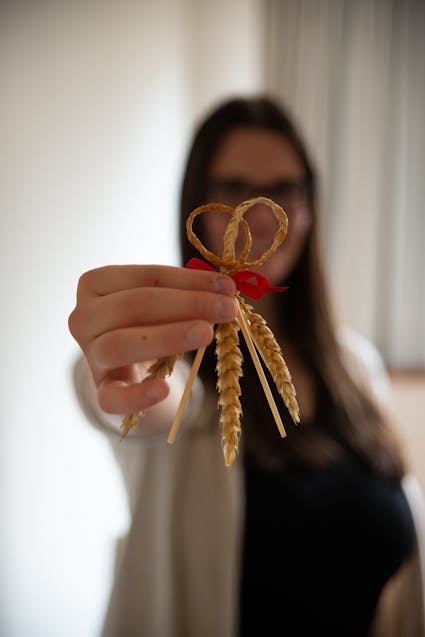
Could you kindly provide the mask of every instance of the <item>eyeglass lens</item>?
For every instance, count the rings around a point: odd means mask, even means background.
[[[234,207],[243,201],[258,196],[264,196],[273,200],[284,208],[292,208],[301,206],[307,204],[308,200],[307,186],[304,181],[286,180],[281,180],[272,184],[265,185],[253,184],[237,179],[212,179],[208,185],[208,197],[210,201],[221,203]]]

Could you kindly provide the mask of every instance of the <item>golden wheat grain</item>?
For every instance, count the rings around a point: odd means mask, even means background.
[[[240,420],[242,413],[240,399],[241,391],[238,378],[242,376],[242,355],[239,348],[238,325],[235,320],[230,323],[222,324],[217,326],[215,331],[217,362],[216,368],[217,372],[218,405],[221,409],[220,420],[222,443],[225,465],[230,467],[237,456],[240,433]]]
[[[171,356],[165,357],[159,359],[149,367],[147,379],[155,378],[159,378],[163,379],[168,376],[173,372],[174,366],[177,361],[182,358],[183,354],[179,354]],[[144,414],[142,411],[137,413],[132,413],[124,417],[124,418],[121,424],[121,438],[125,438],[131,430],[137,427]]]
[[[294,422],[298,423],[300,419],[299,407],[296,398],[296,394],[289,370],[285,362],[281,349],[274,336],[263,317],[253,311],[252,306],[241,300],[241,304],[247,320],[250,333],[255,344],[271,374],[278,391],[282,398]]]
[[[137,427],[139,423],[139,418],[143,416],[143,411],[138,413],[132,413],[124,417],[121,424],[121,439],[125,438],[131,430]]]
[[[148,378],[161,378],[163,379],[168,376],[173,372],[174,366],[177,361],[182,358],[182,354],[178,354],[176,355],[164,357],[159,359],[149,367],[148,372]]]

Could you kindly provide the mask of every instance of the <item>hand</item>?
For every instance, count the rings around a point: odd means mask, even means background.
[[[161,379],[151,379],[145,380],[148,368],[153,361],[161,357],[189,351],[208,344],[213,336],[213,323],[229,322],[236,316],[237,308],[234,300],[235,284],[231,278],[220,273],[200,271],[168,266],[106,266],[87,272],[81,276],[77,291],[77,303],[69,318],[69,329],[85,354],[98,390],[98,401],[101,408],[108,413],[128,413],[141,411],[163,400],[169,393],[168,383]]]

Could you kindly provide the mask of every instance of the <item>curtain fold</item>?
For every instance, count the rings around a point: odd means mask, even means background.
[[[310,144],[322,181],[322,239],[326,266],[330,276],[339,317],[375,342],[390,365],[402,367],[425,367],[425,183],[423,166],[425,155],[425,3],[414,0],[296,0],[268,0],[265,4],[265,83],[267,91],[281,99],[291,110]]]

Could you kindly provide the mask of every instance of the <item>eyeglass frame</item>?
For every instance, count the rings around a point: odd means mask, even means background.
[[[309,208],[310,198],[309,186],[306,180],[300,180],[280,179],[274,183],[266,184],[254,184],[238,178],[211,178],[207,180],[207,197],[212,201],[235,207],[243,201],[259,196],[264,196],[273,200],[285,210],[293,211],[304,208]],[[280,188],[283,191],[288,188],[293,190],[284,194],[278,192]],[[233,195],[229,192],[232,188],[237,191]]]

